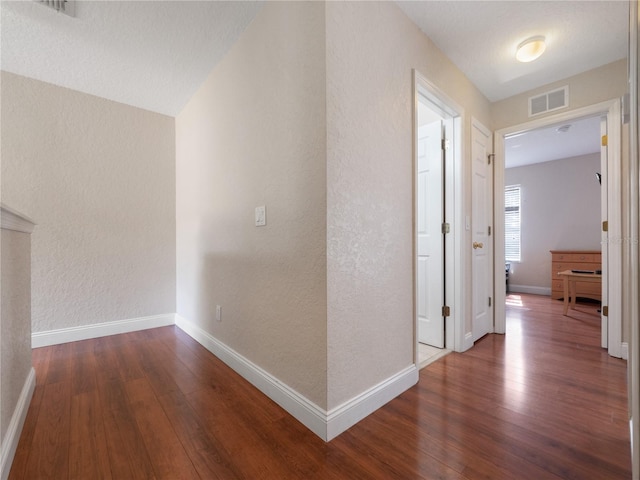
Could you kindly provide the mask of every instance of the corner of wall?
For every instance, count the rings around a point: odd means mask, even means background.
[[[15,454],[33,394],[36,383],[35,369],[32,367],[29,372],[12,415],[7,431],[1,442],[0,475],[0,480],[6,480],[9,475]]]

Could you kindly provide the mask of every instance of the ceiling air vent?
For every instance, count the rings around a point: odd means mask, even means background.
[[[564,87],[529,98],[529,117],[552,111],[564,108],[568,106],[568,86],[564,86]]]
[[[33,0],[37,3],[41,4],[72,17],[75,16],[75,0]]]

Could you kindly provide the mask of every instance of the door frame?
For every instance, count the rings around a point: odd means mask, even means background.
[[[502,278],[504,274],[504,266],[496,260],[504,257],[504,199],[505,175],[504,171],[505,159],[505,137],[585,117],[600,115],[607,117],[608,140],[608,171],[607,180],[608,184],[609,256],[609,300],[609,316],[606,328],[608,333],[608,351],[611,356],[627,358],[628,352],[622,343],[622,300],[621,296],[622,286],[622,242],[610,240],[622,239],[621,184],[621,102],[619,98],[533,120],[517,125],[501,129],[495,132],[494,199],[494,268],[495,278]],[[506,327],[506,291],[504,282],[496,282],[495,295],[495,332],[504,334]]]
[[[625,282],[629,287],[629,292],[626,312],[630,321],[629,344],[630,356],[628,364],[628,375],[629,383],[628,392],[630,409],[629,415],[632,469],[632,478],[638,478],[640,474],[640,402],[638,395],[640,383],[640,361],[638,353],[640,346],[640,326],[638,322],[640,315],[640,306],[638,296],[640,292],[640,272],[639,268],[640,254],[638,243],[640,232],[640,200],[638,190],[640,183],[640,165],[639,152],[640,148],[639,113],[639,84],[640,16],[639,1],[630,1],[629,73],[630,100],[629,105],[630,112],[629,161],[629,178],[628,182],[629,194],[629,260],[625,275]]]
[[[463,278],[464,258],[462,250],[464,228],[462,207],[463,203],[462,129],[465,111],[454,101],[416,70],[413,69],[413,156],[412,167],[413,189],[413,226],[412,231],[413,253],[413,294],[414,336],[414,364],[418,364],[417,270],[417,227],[416,223],[417,207],[417,149],[418,105],[422,96],[429,100],[433,107],[439,111],[445,121],[451,123],[453,132],[449,135],[449,152],[445,161],[448,167],[444,174],[445,196],[445,214],[444,221],[450,223],[450,233],[445,236],[444,242],[445,302],[450,308],[451,315],[445,318],[445,348],[461,352],[465,349],[464,345],[463,324],[465,308],[461,279]]]

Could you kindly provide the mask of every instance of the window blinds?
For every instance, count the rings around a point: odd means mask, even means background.
[[[512,185],[505,187],[505,259],[508,261],[520,261],[521,253],[521,210],[520,206],[521,192],[520,185]]]

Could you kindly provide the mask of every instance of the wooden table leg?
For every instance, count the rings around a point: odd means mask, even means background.
[[[577,290],[576,286],[576,282],[573,278],[569,283],[570,287],[569,289],[570,291],[570,295],[571,299],[570,304],[570,308],[575,311],[576,303],[576,290]]]
[[[563,284],[564,290],[563,315],[567,316],[569,304],[569,280],[567,275],[564,275],[564,282]]]

